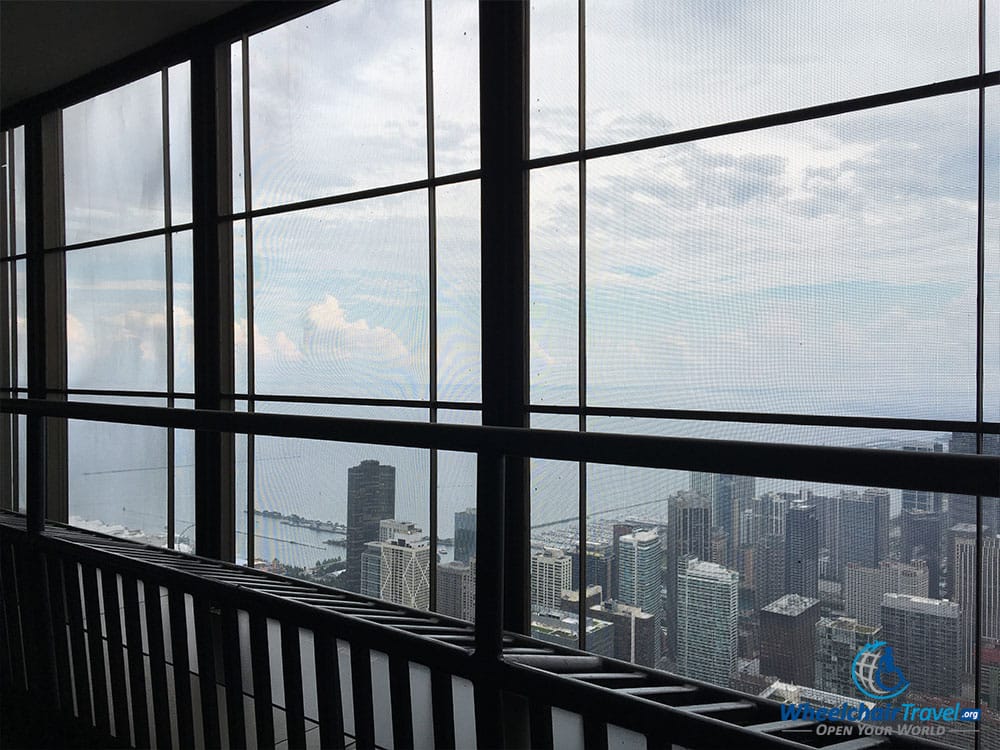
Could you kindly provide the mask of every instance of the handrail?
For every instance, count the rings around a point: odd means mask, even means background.
[[[510,456],[731,474],[825,483],[943,492],[994,497],[1000,496],[1000,457],[974,455],[765,443],[695,438],[647,436],[349,418],[172,408],[0,398],[0,413],[218,432],[494,454]]]

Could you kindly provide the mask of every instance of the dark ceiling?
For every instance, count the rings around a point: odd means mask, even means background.
[[[1,0],[0,5],[0,106],[6,108],[22,100],[47,91],[171,36],[248,3],[244,1],[220,0],[199,0],[65,1]]]

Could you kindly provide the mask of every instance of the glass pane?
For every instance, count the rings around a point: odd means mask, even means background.
[[[436,192],[437,220],[437,252],[438,398],[442,400],[477,402],[481,400],[481,256],[480,229],[480,184],[479,180],[439,188]]]
[[[174,547],[180,551],[193,553],[196,549],[195,482],[195,432],[190,430],[173,430],[174,446],[174,478],[175,532]],[[194,408],[194,401],[178,400],[176,404],[177,408]]]
[[[232,187],[232,209],[235,213],[245,210],[244,147],[244,131],[243,108],[244,97],[242,67],[243,63],[242,48],[242,41],[237,41],[231,45],[230,73],[231,89]]]
[[[530,177],[529,255],[530,259],[529,319],[530,323],[530,401],[536,404],[575,405],[579,403],[578,353],[579,349],[579,166],[571,164],[532,171]]]
[[[975,414],[976,95],[972,92],[591,162],[588,174],[588,397],[591,404],[969,419]]]
[[[432,26],[433,32],[434,96],[436,174],[441,175],[480,168],[479,152],[480,123],[479,118],[479,82],[476,73],[479,68],[479,8],[475,0],[433,0],[431,5],[433,12]]]
[[[427,176],[423,6],[419,3],[338,3],[258,34],[250,38],[251,136],[255,208],[421,179]]]
[[[579,563],[577,554],[575,570],[573,553],[579,539],[578,528],[573,522],[579,515],[580,465],[575,462],[534,459],[530,460],[531,545],[529,570],[531,590],[532,636],[574,648],[578,647],[579,631],[576,601],[572,601],[572,592],[579,590]],[[532,414],[531,428],[577,430],[579,423],[578,417],[564,415]]]
[[[945,4],[926,1],[905,7],[887,0],[850,7],[825,3],[806,11],[794,2],[757,3],[622,3],[609,0],[587,0],[587,146],[602,145],[908,87],[977,73],[977,3]],[[557,69],[572,76],[573,58],[565,57]]]
[[[437,505],[438,509],[437,592],[437,612],[470,621],[474,621],[475,607],[477,489],[477,456],[473,453],[438,451]],[[477,411],[442,411],[438,415],[438,421],[444,423],[480,425],[481,413]]]
[[[170,68],[168,72],[170,173],[171,203],[171,224],[176,225],[191,222],[192,215],[191,116],[190,62],[185,62]]]
[[[161,75],[155,74],[64,110],[63,125],[66,230],[65,237],[67,244],[164,227],[162,112]]]
[[[534,157],[577,150],[579,146],[578,99],[578,0],[533,0],[530,7],[530,69],[529,73],[530,115],[530,155]]]
[[[26,287],[26,260],[14,261],[16,305],[16,317],[17,377],[16,381],[17,387],[27,388],[27,310]]]
[[[173,276],[174,389],[178,392],[194,393],[194,331],[193,256],[192,233],[188,231],[172,234]]]
[[[258,219],[254,222],[256,390],[261,393],[424,399],[428,398],[428,215],[426,191],[414,192]]]
[[[10,161],[13,165],[13,183],[14,239],[12,254],[26,252],[25,215],[24,127],[14,128],[13,135],[14,143]]]
[[[260,437],[255,439],[255,549],[259,567],[425,609],[429,607],[429,452],[396,448]],[[315,472],[315,466],[324,466],[324,472]]]
[[[988,421],[1000,421],[1000,88],[986,89],[985,100],[984,207],[984,250],[985,258],[984,281],[984,418]]]
[[[67,379],[69,387],[147,390],[164,390],[166,383],[166,314],[164,240],[158,237],[69,252],[66,256],[67,322]]]
[[[234,345],[234,388],[237,393],[249,393],[248,381],[249,363],[248,312],[247,308],[248,296],[246,236],[246,221],[237,221],[232,224],[233,238],[233,265]]]
[[[69,460],[68,491],[70,524],[158,546],[166,546],[167,498],[167,430],[162,428],[70,420],[68,428]],[[115,403],[148,406],[167,406],[163,400],[113,397]],[[99,398],[73,397],[74,401],[98,402]]]

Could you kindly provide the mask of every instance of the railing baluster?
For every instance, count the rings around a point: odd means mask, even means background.
[[[432,670],[431,677],[432,706],[435,746],[436,750],[455,750],[454,710],[453,705],[452,677],[449,673],[438,670]]]
[[[250,639],[254,689],[254,704],[258,750],[273,748],[275,742],[268,640],[267,619],[262,612],[254,610],[250,613]]]
[[[51,611],[57,687],[59,704],[66,716],[73,715],[73,682],[71,676],[69,648],[67,638],[67,624],[62,564],[59,558],[52,555],[46,555],[44,559],[48,574],[50,605]]]
[[[344,749],[344,733],[342,701],[341,697],[339,660],[336,640],[332,635],[318,631],[314,633],[314,651],[321,748]]]
[[[143,582],[149,652],[151,699],[153,705],[156,741],[157,748],[161,750],[172,746],[172,736],[169,712],[165,646],[163,629],[161,592],[158,583]]]
[[[7,636],[10,648],[11,680],[16,691],[22,692],[27,690],[27,671],[25,667],[22,636],[21,619],[18,602],[18,591],[14,557],[14,544],[4,544],[0,556],[0,583],[2,583]]]
[[[172,585],[169,589],[168,600],[169,616],[178,734],[178,738],[181,748],[194,748],[195,742],[192,708],[191,679],[187,639],[188,639],[186,610],[184,590]]]
[[[584,743],[585,750],[608,750],[608,734],[606,722],[595,716],[584,714],[583,717]]]
[[[375,746],[374,712],[372,688],[371,659],[370,650],[366,647],[354,643],[350,645],[352,685],[355,726],[355,734],[358,750],[372,750]]]
[[[134,740],[134,745],[138,748],[149,747],[151,743],[149,731],[145,670],[142,645],[140,612],[138,600],[136,578],[127,574],[122,574],[122,591],[124,607],[125,634],[128,658],[128,673],[131,701],[131,716]]]
[[[224,671],[226,688],[226,708],[228,731],[229,746],[242,748],[247,746],[241,664],[238,611],[230,607],[225,607],[222,614],[222,643]]]
[[[389,657],[389,678],[391,709],[393,728],[394,750],[412,750],[414,741],[413,734],[413,721],[411,700],[410,669],[409,661],[401,655],[392,653]]]
[[[194,615],[198,668],[202,722],[205,746],[210,750],[222,747],[219,712],[215,657],[216,647],[212,632],[212,613],[208,602],[202,596],[194,599]]]
[[[304,750],[306,742],[305,737],[305,723],[303,703],[303,686],[300,636],[299,627],[293,623],[281,622],[281,647],[283,678],[288,746],[292,750]]]
[[[84,590],[84,601],[86,612],[87,641],[89,649],[90,675],[94,713],[94,725],[98,731],[107,734],[111,733],[106,671],[105,662],[104,641],[102,637],[101,615],[97,581],[97,569],[89,565],[81,565]]]
[[[531,747],[536,750],[553,750],[553,720],[551,706],[532,700],[529,704]]]
[[[113,717],[117,737],[128,739],[130,734],[128,716],[128,697],[126,691],[126,684],[120,613],[120,606],[116,573],[104,569],[101,577],[107,638],[108,666],[109,666]]]
[[[78,715],[82,721],[93,723],[90,679],[88,662],[86,657],[85,634],[83,627],[83,608],[80,587],[80,566],[75,562],[63,562],[63,576],[68,614],[72,664]]]

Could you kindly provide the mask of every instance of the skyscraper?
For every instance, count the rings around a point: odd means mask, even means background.
[[[619,602],[607,601],[589,608],[589,614],[596,620],[604,620],[613,623],[615,643],[613,657],[619,659],[650,667],[655,667],[659,657],[659,629],[656,624],[657,620],[654,616],[639,609]]]
[[[853,618],[865,625],[876,627],[881,625],[881,607],[885,593],[896,593],[927,597],[929,577],[926,566],[921,560],[908,563],[891,560],[884,560],[874,567],[868,567],[855,563],[848,563],[845,575],[844,590],[845,610],[848,616]]]
[[[816,640],[814,684],[817,689],[840,695],[851,696],[856,692],[851,675],[850,667],[858,651],[867,644],[881,639],[881,628],[868,626],[848,617],[822,618],[816,624]]]
[[[612,574],[616,568],[613,564],[614,558],[613,545],[605,542],[587,542],[587,551],[584,557],[586,566],[585,585],[590,586],[594,585],[600,586],[605,598],[611,598],[610,592],[617,587],[617,582],[613,583]],[[580,564],[581,556],[578,549],[574,549],[570,554],[572,562],[572,579],[575,583],[580,580]]]
[[[941,575],[947,516],[944,512],[933,512],[918,510],[903,510],[901,516],[901,534],[900,559],[904,562],[915,560],[923,560],[927,566],[929,579],[929,597],[935,598],[941,595]]]
[[[404,606],[428,610],[430,604],[429,568],[430,548],[427,542],[422,540],[422,532],[414,524],[388,519],[380,523],[380,541],[367,542],[362,558],[362,593]]]
[[[972,674],[974,669],[975,637],[976,565],[976,538],[974,528],[961,523],[952,529],[952,551],[950,563],[954,578],[954,590],[951,598],[961,607],[961,643],[963,671],[967,674]],[[981,610],[982,618],[981,637],[986,640],[1000,640],[1000,536],[990,535],[982,539],[982,591]]]
[[[738,638],[737,624],[738,614],[738,573],[718,565],[689,556],[681,560],[678,573],[677,616],[677,669],[682,675],[727,686],[736,669]]]
[[[376,460],[365,460],[348,470],[347,525],[345,542],[346,568],[340,579],[344,588],[358,593],[361,589],[361,558],[365,551],[365,544],[379,539],[379,521],[393,518],[395,514],[395,467],[381,464]]]
[[[668,635],[668,655],[672,660],[676,654],[677,622],[677,579],[680,560],[687,555],[692,555],[702,560],[709,560],[711,556],[711,503],[709,498],[700,493],[680,491],[669,498],[665,569],[666,601],[665,618]]]
[[[637,531],[623,536],[619,540],[619,599],[622,603],[638,607],[644,611],[654,615],[660,615],[661,605],[662,556],[663,552],[660,537],[655,531]]]
[[[474,619],[475,607],[475,563],[466,563],[454,561],[438,565],[437,570],[437,610],[443,614],[470,621]]]
[[[819,619],[819,600],[797,594],[787,594],[763,608],[760,613],[760,671],[762,675],[775,676],[786,682],[811,687],[814,681],[816,624]]]
[[[786,518],[785,561],[785,592],[815,598],[819,596],[818,580],[819,570],[819,525],[816,507],[811,504],[798,502],[790,505]]]
[[[734,554],[738,535],[738,527],[737,520],[742,509],[750,504],[755,492],[755,478],[734,475],[691,472],[689,482],[691,491],[701,495],[709,500],[711,507],[711,525],[725,532],[729,547],[726,551],[726,559],[731,559]]]
[[[579,646],[579,619],[564,612],[534,612],[531,617],[531,634],[534,638],[574,649]],[[614,625],[604,620],[593,619],[588,617],[586,621],[586,651],[602,656],[612,657],[614,653]]]
[[[477,515],[476,508],[472,507],[456,513],[454,517],[454,561],[468,563],[476,555],[476,525]]]
[[[556,548],[545,548],[543,552],[534,554],[531,558],[531,606],[533,612],[543,612],[560,610],[562,591],[573,588],[571,572],[572,568],[571,559],[563,550]]]
[[[855,491],[845,491],[841,492],[839,515],[841,548],[839,557],[842,565],[852,562],[857,562],[869,568],[875,568],[881,560],[889,558],[889,514],[890,496],[888,490],[880,489],[866,489],[861,495]]]
[[[912,692],[949,699],[960,696],[962,671],[960,655],[959,605],[945,600],[925,598],[904,594],[889,593],[884,596],[882,607],[882,637],[894,650],[895,662],[910,683]]]
[[[929,491],[921,491],[909,489],[903,489],[901,493],[902,511],[913,510],[932,512],[941,511],[943,507],[942,494]],[[943,444],[934,442],[933,446],[904,446],[902,450],[913,452],[930,452],[939,453],[943,452]]]

